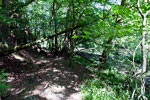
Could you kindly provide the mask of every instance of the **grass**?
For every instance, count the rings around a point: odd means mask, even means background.
[[[131,98],[133,91],[135,88],[135,83],[140,83],[139,81],[133,78],[130,77],[132,77],[129,73],[127,74],[122,74],[118,71],[119,67],[111,67],[115,65],[114,62],[111,62],[111,65],[109,64],[104,68],[100,70],[97,70],[99,69],[91,66],[96,66],[97,62],[93,63],[93,64],[88,61],[87,60],[83,58],[78,56],[74,56],[74,61],[76,61],[81,64],[85,66],[90,70],[93,72],[94,78],[92,79],[85,79],[85,81],[83,85],[81,86],[81,90],[83,94],[83,100],[131,100]],[[136,91],[135,96],[134,100],[135,100],[139,99],[137,98],[140,94],[140,84],[139,85],[137,92]],[[148,100],[150,100],[150,98],[149,94],[145,94],[146,97],[147,95]],[[126,68],[129,68],[129,66],[127,63],[128,67]],[[142,100],[141,98],[140,100]]]
[[[104,71],[103,71],[95,73],[95,78],[92,80],[86,80],[84,84],[81,87],[83,95],[84,93],[84,98],[82,99],[87,100],[129,100],[130,98],[130,92],[127,88],[126,84],[123,82],[127,82],[126,81],[128,77],[129,76],[123,75],[119,73],[115,70],[106,70]]]
[[[131,76],[123,74],[122,74],[117,71],[117,69],[112,69],[108,68],[102,71],[100,71],[96,68],[90,66],[94,66],[99,63],[95,62],[96,63],[92,64],[88,61],[83,58],[78,56],[74,56],[74,59],[79,63],[88,67],[88,69],[92,71],[94,75],[94,79],[90,80],[91,79],[86,79],[84,84],[81,87],[82,92],[84,96],[83,95],[83,100],[129,100],[130,98],[131,93],[128,86],[125,82],[127,82],[127,79]]]
[[[5,78],[9,75],[3,71],[5,70],[1,70],[0,73],[0,93],[2,97],[4,97],[8,94],[6,94],[7,90],[11,87],[10,86],[6,84],[7,78]]]

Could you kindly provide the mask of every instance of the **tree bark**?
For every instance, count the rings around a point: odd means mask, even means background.
[[[147,61],[147,57],[145,43],[146,33],[145,29],[147,28],[145,28],[146,22],[146,15],[144,15],[143,22],[143,26],[144,26],[142,34],[142,60],[143,58],[142,71],[143,73],[146,72]]]
[[[147,60],[147,56],[145,43],[146,39],[145,41],[146,35],[147,31],[146,33],[146,28],[147,22],[146,24],[147,19],[148,18],[146,18],[149,12],[149,9],[148,12],[147,10],[145,14],[143,13],[140,7],[140,0],[137,0],[137,8],[139,12],[140,16],[141,14],[142,19],[142,23],[143,27],[142,32],[142,41],[141,45],[142,49],[141,48],[142,56],[142,62],[143,60],[142,67],[142,73],[145,73],[146,72]],[[146,3],[149,1],[147,0],[143,1]]]
[[[57,8],[56,5],[57,0],[54,0],[53,3],[53,9],[52,14],[54,22],[54,30],[55,34],[57,34],[57,22],[56,9]],[[56,35],[55,39],[55,52],[57,55],[58,49],[58,40]]]
[[[102,55],[100,59],[99,58],[100,65],[103,65],[101,66],[105,65],[107,60],[108,60],[108,55],[109,57],[110,50],[112,47],[113,39],[115,38],[115,34],[112,38],[112,36],[108,38],[107,43],[106,41],[106,45],[102,53]],[[124,6],[126,1],[127,0],[122,0],[121,2],[121,6]],[[116,24],[120,23],[121,20],[117,18],[116,19]],[[105,19],[105,16],[104,17]]]
[[[142,64],[142,69],[140,73],[139,74],[143,77],[140,77],[141,83],[141,93],[138,97],[138,100],[140,100],[142,98],[144,100],[148,100],[146,96],[145,95],[145,80],[146,76],[144,74],[144,76],[142,75],[146,72],[147,68],[147,53],[145,44],[146,38],[146,33],[147,33],[146,29],[147,23],[146,24],[147,19],[148,18],[146,18],[150,10],[147,10],[145,14],[140,7],[141,7],[140,4],[140,0],[137,0],[137,8],[139,12],[140,16],[141,14],[142,20],[142,26],[143,24],[142,33],[142,39],[141,46],[142,60],[143,61]],[[143,4],[144,3],[148,3],[149,0],[144,0]]]
[[[69,46],[70,44],[69,49],[69,55],[70,53],[69,57],[70,55],[69,59],[70,57],[70,62],[69,66],[73,65],[72,64],[72,60],[74,51],[74,45],[72,37],[73,35],[74,30],[72,30],[69,37]],[[72,8],[72,18],[73,20],[72,25],[72,29],[75,25],[75,11],[74,0],[72,0],[72,4],[71,2]]]
[[[65,35],[63,43],[63,46],[61,52],[63,53],[67,53],[69,48],[69,42],[68,44],[69,40],[69,32],[66,32]],[[69,19],[71,8],[71,3],[69,3],[67,12],[66,17],[65,29],[68,30],[69,26],[68,28],[69,24],[70,26]]]

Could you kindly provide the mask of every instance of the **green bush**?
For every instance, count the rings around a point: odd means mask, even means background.
[[[6,96],[6,92],[10,87],[10,86],[6,84],[7,78],[5,77],[9,75],[8,74],[4,72],[4,70],[0,71],[0,92],[2,97],[5,97]]]
[[[130,99],[130,95],[131,93],[127,87],[126,86],[127,84],[125,83],[128,77],[129,76],[123,75],[119,73],[115,70],[106,70],[102,72],[97,72],[95,76],[96,78],[92,80],[87,80],[84,85],[83,84],[81,88],[84,95],[83,99],[86,100],[128,100]]]

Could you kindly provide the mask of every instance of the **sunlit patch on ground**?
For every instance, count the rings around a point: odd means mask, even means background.
[[[10,90],[10,94],[7,100],[31,100],[28,98],[32,98],[32,100],[82,100],[82,93],[81,95],[79,86],[83,83],[83,79],[85,75],[86,74],[90,79],[91,75],[90,77],[91,74],[89,70],[88,70],[84,67],[80,65],[78,65],[75,67],[69,67],[66,65],[66,61],[68,61],[63,57],[54,57],[56,58],[49,57],[45,57],[41,58],[41,56],[26,52],[27,51],[23,51],[20,56],[15,56],[12,60],[14,59],[21,60],[19,67],[17,66],[14,67],[22,68],[22,63],[24,62],[22,58],[28,62],[30,61],[27,60],[31,60],[31,64],[29,63],[24,67],[30,67],[29,69],[27,68],[27,70],[18,72],[19,73],[14,72],[10,73],[8,77],[9,78],[8,83],[8,84],[12,85],[12,88]],[[34,67],[34,71],[33,69]]]

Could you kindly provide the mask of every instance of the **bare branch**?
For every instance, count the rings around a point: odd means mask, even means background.
[[[143,19],[144,17],[144,16],[141,9],[140,8],[140,0],[137,0],[137,8],[139,12],[142,17]]]
[[[149,10],[144,14],[147,15],[150,11]]]
[[[134,100],[135,93],[137,89],[137,83],[135,84],[136,86],[132,94],[131,100]]]
[[[135,69],[135,56],[136,52],[140,45],[141,45],[142,41],[140,41],[138,45],[137,47],[136,45],[136,47],[133,54],[133,66]]]

